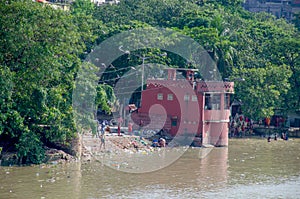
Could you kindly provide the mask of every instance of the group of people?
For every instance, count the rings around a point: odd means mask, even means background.
[[[273,125],[276,127],[283,127],[287,125],[289,124],[286,124],[290,121],[288,120],[287,120],[283,117],[279,116],[281,117],[276,116],[278,117],[275,117],[275,119],[273,119]],[[262,120],[261,118],[258,122],[258,123],[260,126],[263,125],[268,128],[270,128],[271,122],[271,118],[269,117],[265,118]]]
[[[253,131],[253,124],[254,124],[253,120],[248,118],[249,117],[244,117],[244,115],[242,114],[238,114],[238,112],[235,116],[230,118],[230,129],[231,137],[240,137],[248,131],[250,133],[254,132]]]
[[[107,121],[105,120],[103,121],[101,122],[103,123],[98,123],[97,131],[97,135],[100,139],[101,142],[100,147],[100,151],[102,148],[102,146],[105,150],[105,144],[106,134],[110,133],[111,131]]]
[[[288,140],[288,134],[284,132],[281,134],[281,139],[284,140]],[[267,141],[270,142],[271,142],[271,136],[268,136]],[[274,140],[277,141],[277,134],[274,135]]]
[[[155,139],[153,140],[152,147],[166,147],[166,140],[163,138],[159,138],[159,140]]]
[[[105,145],[106,135],[112,132],[111,131],[109,124],[109,123],[107,120],[103,120],[102,122],[98,122],[96,137],[98,137],[100,140],[101,141],[100,146],[100,151],[103,147],[105,149],[106,146]],[[157,140],[158,139],[154,139],[152,145],[154,147],[166,147],[166,140],[162,137]],[[133,126],[131,122],[128,125],[128,131],[131,135],[132,130],[132,126]],[[118,122],[118,130],[118,134],[120,134],[119,132],[121,132],[120,127],[121,122]]]

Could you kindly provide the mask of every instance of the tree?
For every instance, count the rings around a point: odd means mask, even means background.
[[[116,29],[128,30],[135,27],[131,25],[133,20],[146,24],[158,26],[169,27],[186,35],[191,37],[202,45],[208,52],[216,63],[220,72],[223,77],[227,77],[240,70],[254,70],[255,73],[267,68],[266,62],[275,67],[269,67],[267,71],[274,70],[285,65],[289,67],[289,71],[293,72],[292,76],[289,80],[290,87],[284,86],[285,90],[280,93],[280,99],[276,99],[276,106],[294,107],[292,98],[299,95],[294,82],[298,74],[297,69],[290,65],[287,61],[288,56],[282,54],[290,52],[277,47],[282,46],[286,46],[277,42],[288,40],[298,33],[293,26],[282,19],[277,19],[272,15],[265,13],[251,13],[241,8],[242,1],[238,0],[198,1],[191,1],[183,3],[179,1],[141,1],[129,0],[111,7],[105,6],[100,8],[95,11],[98,20],[103,20],[106,25],[114,24]],[[250,115],[256,118],[271,114],[274,107],[271,102],[266,104],[272,107],[269,111],[265,106],[264,113],[260,112],[256,112]],[[175,62],[179,58],[168,52],[169,63],[186,67],[182,60]],[[235,96],[243,98],[248,92],[239,91]],[[261,101],[268,101],[269,95],[261,95]],[[127,63],[123,58],[120,63]],[[288,104],[278,103],[284,101]],[[119,65],[115,65],[117,71]],[[286,82],[286,75],[283,81]],[[293,48],[295,53],[297,48]]]
[[[291,71],[292,71],[292,75],[290,79],[291,88],[286,97],[286,101],[290,103],[286,104],[287,108],[291,110],[300,109],[300,82],[299,78],[300,74],[300,55],[299,51],[300,47],[300,38],[299,36],[295,36],[291,38],[283,38],[275,42],[272,48],[271,47],[272,57],[272,61],[277,64],[285,64],[290,67]]]
[[[294,19],[292,21],[295,25],[295,26],[300,32],[300,12],[292,14],[294,15]]]
[[[92,17],[95,7],[94,3],[88,0],[75,0],[71,5],[71,13],[73,20],[73,24],[77,26],[81,41],[85,44],[84,48],[86,53],[82,54],[81,54],[80,58],[84,59],[86,54],[91,52],[91,50],[95,47],[97,38],[101,38],[104,33],[103,33],[106,28],[102,22],[101,20],[98,20]]]
[[[151,26],[161,27],[184,34],[192,38],[204,47],[216,63],[223,77],[246,78],[245,82],[236,82],[236,97],[243,100],[245,114],[255,119],[272,116],[275,108],[287,107],[291,109],[298,109],[300,102],[299,71],[299,33],[293,25],[266,13],[251,13],[241,8],[241,0],[192,0],[188,1],[176,0],[127,0],[115,5],[106,5],[95,7],[89,0],[78,0],[73,3],[69,12],[53,9],[49,6],[36,3],[29,0],[15,1],[0,1],[0,17],[0,137],[9,140],[23,162],[42,162],[44,145],[68,144],[78,129],[86,129],[91,128],[95,133],[95,112],[96,108],[109,114],[116,99],[113,87],[124,74],[133,66],[141,65],[141,56],[152,57],[145,62],[154,62],[176,67],[192,67],[185,58],[172,52],[166,57],[156,56],[163,52],[158,47],[149,49],[146,44],[141,46],[145,40],[144,35],[134,34],[132,38],[122,41],[126,51],[126,44],[136,50],[129,55],[125,54],[112,62],[112,67],[107,68],[100,80],[94,75],[98,69],[93,65],[81,62],[95,46],[108,38],[124,31],[143,27],[153,33]],[[152,35],[147,35],[147,42],[159,42],[157,46],[164,48],[181,39],[177,34],[167,37],[159,31]],[[74,88],[80,91],[74,98]],[[73,110],[74,101],[83,103],[75,104],[76,110]],[[297,26],[297,14],[294,22]]]
[[[74,16],[74,14],[76,15],[78,14],[83,16],[86,15],[91,15],[93,12],[95,7],[94,3],[89,0],[78,0],[74,1],[71,5],[71,11]]]
[[[2,119],[5,124],[2,128],[2,132],[10,139],[10,142],[15,144],[18,155],[23,162],[31,162],[38,163],[42,161],[43,153],[43,146],[51,143],[53,144],[57,142],[67,144],[70,139],[74,136],[76,131],[73,119],[71,95],[73,89],[75,73],[78,67],[79,62],[78,55],[82,52],[84,45],[81,41],[76,27],[73,23],[72,18],[68,13],[30,1],[11,2],[0,1],[0,13],[6,13],[0,16],[0,64],[5,67],[2,73],[11,78],[12,85],[11,92],[6,92],[1,86],[1,93],[7,93],[6,98],[12,100],[7,109],[3,109],[9,117]]]
[[[274,109],[281,107],[285,102],[283,96],[289,91],[290,87],[289,79],[292,74],[291,70],[288,66],[282,65],[283,66],[278,66],[270,64],[266,64],[266,66],[262,68],[253,68],[233,69],[233,74],[231,79],[243,78],[246,80],[242,82],[236,82],[235,87],[236,96],[243,101],[243,113],[249,117],[257,120],[261,118],[270,117],[274,115]]]
[[[213,3],[219,5],[228,6],[226,7],[234,8],[238,6],[242,6],[240,5],[245,1],[243,0],[206,0],[207,3]]]
[[[12,101],[11,96],[12,98],[13,82],[13,75],[10,71],[8,67],[4,66],[0,66],[0,89],[1,87],[0,94],[0,136],[3,132],[4,134],[5,124],[6,120],[10,117],[9,110],[11,109],[12,105]]]

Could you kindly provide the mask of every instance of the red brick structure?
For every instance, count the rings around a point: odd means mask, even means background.
[[[228,127],[230,111],[230,96],[233,92],[234,82],[212,81],[203,81],[194,77],[195,69],[178,69],[168,68],[168,79],[148,79],[146,89],[142,91],[141,102],[141,107],[131,115],[135,124],[134,129],[140,129],[138,128],[157,130],[162,129],[173,136],[195,136],[201,140],[201,144],[208,144],[216,146],[228,146]],[[185,74],[185,78],[178,79],[176,73],[180,71]]]

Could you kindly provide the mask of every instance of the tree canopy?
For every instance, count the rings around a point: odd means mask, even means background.
[[[292,110],[299,109],[299,88],[298,84],[299,68],[299,32],[293,24],[289,23],[283,19],[276,19],[275,16],[265,13],[251,13],[244,10],[241,6],[242,1],[238,0],[224,0],[212,1],[208,0],[198,1],[182,1],[178,0],[168,1],[162,1],[154,0],[144,1],[131,0],[127,1],[122,1],[119,5],[97,7],[94,12],[94,18],[103,21],[110,29],[113,34],[136,27],[137,21],[144,27],[149,25],[170,28],[186,35],[192,38],[204,47],[216,63],[223,78],[228,77],[232,79],[244,78],[246,82],[236,82],[236,92],[235,97],[241,99],[250,106],[244,106],[244,114],[250,117],[255,118],[271,116],[276,108],[282,108]],[[262,71],[264,75],[262,82],[266,81],[272,86],[264,89],[271,88],[268,95],[258,89],[249,90],[245,89],[245,85],[251,86],[255,81],[252,74],[262,75]],[[171,53],[167,58],[166,64],[181,67],[188,67],[185,61],[178,62],[178,58]],[[254,111],[250,108],[254,106],[256,102],[252,96],[256,96],[263,101],[271,100],[272,102],[266,104]],[[275,71],[281,74],[277,79],[270,76]],[[295,21],[297,26],[297,17]],[[124,60],[120,63],[126,63]]]
[[[43,146],[63,145],[67,145],[76,134],[75,122],[74,122],[72,106],[72,94],[74,86],[74,79],[81,63],[80,58],[86,48],[85,42],[88,43],[92,41],[94,37],[80,34],[87,29],[77,26],[77,16],[70,15],[70,13],[59,10],[30,1],[10,2],[1,1],[0,6],[0,13],[5,13],[0,16],[0,23],[1,27],[0,34],[1,91],[1,104],[0,135],[4,140],[8,140],[10,145],[5,147],[9,150],[16,150],[22,162],[29,162],[38,163],[43,160]],[[110,111],[106,106],[105,110]]]

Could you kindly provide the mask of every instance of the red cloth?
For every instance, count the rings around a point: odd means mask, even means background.
[[[267,126],[270,126],[270,120],[271,122],[270,118],[265,118],[265,122]]]

